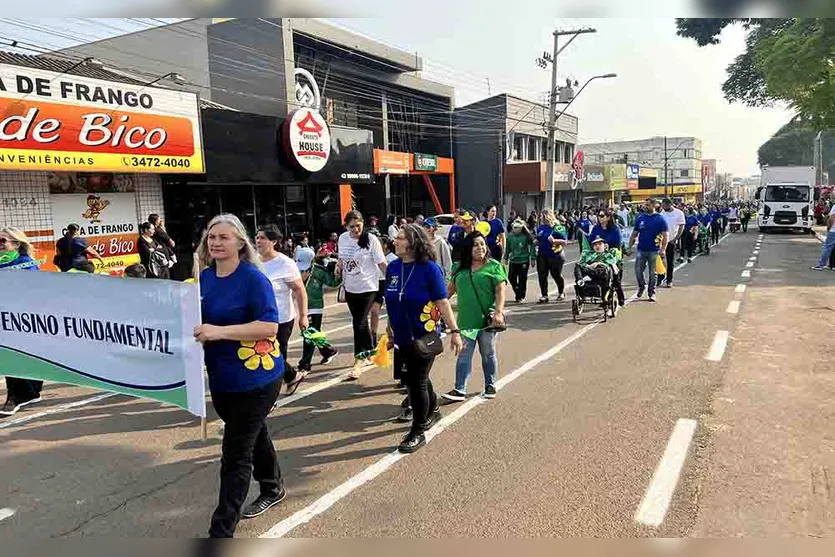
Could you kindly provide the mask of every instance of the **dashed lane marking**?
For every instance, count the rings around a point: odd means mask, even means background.
[[[728,314],[738,314],[739,312],[741,302],[737,300],[733,300],[731,301],[730,301],[728,306],[726,310]]]
[[[16,510],[11,508],[0,508],[0,521],[7,519],[16,514]]]
[[[746,278],[750,278],[751,276],[751,271],[749,270],[743,270],[741,274],[741,277]]]
[[[744,293],[746,290],[747,286],[744,284],[738,284],[735,289],[735,292],[738,293]]]
[[[719,330],[716,333],[707,356],[706,357],[707,360],[717,362],[722,360],[724,353],[726,349],[729,337],[729,331]]]
[[[663,523],[678,482],[697,426],[697,421],[690,419],[679,419],[676,423],[665,450],[652,478],[646,493],[635,515],[635,520],[640,524],[651,527],[658,527]]]

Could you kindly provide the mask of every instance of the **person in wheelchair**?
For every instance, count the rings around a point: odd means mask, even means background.
[[[603,238],[596,236],[591,241],[591,249],[585,250],[574,270],[576,283],[578,288],[578,295],[582,293],[587,285],[591,285],[599,287],[602,298],[606,299],[607,292],[613,288],[618,293],[619,299],[623,296],[618,278],[620,274],[619,262],[620,250],[616,248],[607,250],[607,246]]]

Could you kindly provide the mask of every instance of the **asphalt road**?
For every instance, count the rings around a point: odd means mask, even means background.
[[[262,516],[239,524],[238,536],[345,537],[465,537],[830,535],[834,529],[829,494],[835,492],[832,397],[831,314],[835,307],[835,275],[808,271],[821,245],[812,237],[766,235],[757,248],[758,233],[730,235],[708,255],[678,269],[674,288],[659,290],[657,304],[635,299],[615,319],[603,324],[594,310],[573,324],[569,301],[538,306],[535,277],[530,277],[527,305],[509,306],[511,328],[499,339],[500,388],[498,399],[486,401],[477,396],[484,384],[476,361],[468,402],[443,406],[444,417],[424,449],[405,458],[392,452],[408,427],[393,422],[402,396],[394,388],[390,370],[370,369],[354,384],[341,381],[351,361],[347,355],[315,373],[269,419],[289,495],[284,503]],[[210,415],[209,442],[201,442],[199,421],[184,412],[154,402],[59,385],[47,385],[42,402],[0,423],[0,537],[114,536],[189,537],[204,535],[217,497],[220,445],[217,417]],[[327,309],[325,325],[336,345],[350,353],[351,333],[344,305]],[[436,362],[431,375],[439,393],[452,388],[455,360],[446,354]],[[627,296],[634,293],[634,275],[626,269]],[[291,362],[299,358],[299,342],[292,343]],[[570,246],[567,260],[577,259],[576,247]]]

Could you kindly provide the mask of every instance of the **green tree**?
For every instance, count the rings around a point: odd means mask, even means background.
[[[797,111],[798,115],[818,129],[835,128],[835,20],[820,18],[768,19],[716,18],[678,18],[676,31],[680,36],[693,39],[701,46],[719,43],[721,31],[730,25],[741,24],[749,30],[745,49],[728,68],[728,78],[722,86],[726,98],[732,102],[741,102],[750,106],[766,106],[776,101],[784,101]]]

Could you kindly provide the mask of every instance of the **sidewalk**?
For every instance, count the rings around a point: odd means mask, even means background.
[[[739,320],[731,334],[725,379],[711,403],[711,411],[702,420],[713,435],[698,448],[697,460],[702,471],[696,504],[698,517],[689,534],[694,537],[786,536],[829,537],[835,533],[835,414],[831,409],[835,393],[835,362],[831,357],[832,320],[835,315],[835,288],[830,275],[808,271],[807,261],[817,255],[819,244],[808,239],[767,239],[742,304]]]

